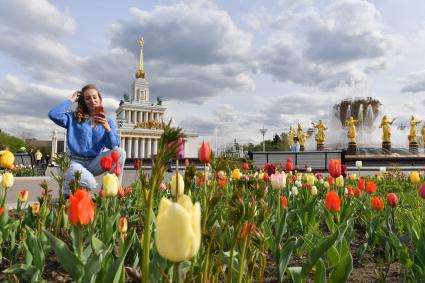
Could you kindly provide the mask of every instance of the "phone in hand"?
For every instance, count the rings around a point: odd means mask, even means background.
[[[102,113],[104,113],[104,108],[101,106],[96,106],[94,109],[96,115]]]

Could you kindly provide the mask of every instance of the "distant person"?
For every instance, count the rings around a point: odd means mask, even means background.
[[[294,142],[290,149],[293,152],[299,152],[300,150],[300,145],[298,137],[294,137],[293,142],[294,140]]]
[[[43,156],[39,149],[37,149],[34,155],[36,163],[36,164],[40,164],[41,162],[41,160]]]
[[[71,165],[65,173],[65,181],[64,194],[66,198],[70,193],[69,182],[74,179],[74,174],[77,170],[81,172],[80,186],[92,190],[96,189],[97,184],[94,176],[102,175],[103,171],[100,165],[100,159],[111,154],[112,150],[117,150],[120,156],[119,161],[121,168],[124,168],[126,153],[122,148],[118,147],[120,143],[120,139],[117,133],[114,121],[106,116],[102,106],[102,97],[96,86],[90,84],[85,86],[79,91],[74,92],[71,98],[51,110],[48,114],[51,120],[60,126],[67,129],[67,144],[71,161]],[[75,101],[77,104],[75,111],[69,111]],[[122,180],[122,174],[119,175],[120,184]]]

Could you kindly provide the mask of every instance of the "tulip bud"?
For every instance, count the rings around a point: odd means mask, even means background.
[[[2,175],[2,187],[6,189],[12,187],[14,183],[14,177],[12,173],[8,172],[4,172]]]
[[[184,180],[182,175],[180,174],[178,174],[178,189],[177,191],[179,196],[183,194],[184,192]],[[172,177],[171,186],[171,194],[174,196],[176,196],[176,182],[177,178],[175,173]]]
[[[134,162],[134,169],[139,170],[141,165],[141,160],[140,159],[136,159]]]
[[[241,173],[239,169],[237,168],[235,168],[232,172],[232,178],[236,180],[236,181],[240,180],[241,176]]]
[[[386,167],[379,167],[379,171],[382,173],[386,173]]]
[[[110,156],[106,156],[100,159],[100,165],[103,171],[110,171],[112,169],[113,165],[113,158]]]
[[[357,179],[357,175],[355,174],[351,174],[349,177],[351,181],[355,181]]]
[[[128,219],[125,217],[120,217],[117,223],[117,231],[121,233],[126,233],[128,228]]]
[[[205,142],[203,142],[199,150],[198,155],[199,160],[200,158],[201,163],[206,164],[210,162],[211,152],[209,143]]]
[[[13,169],[14,165],[14,161],[15,159],[14,154],[7,150],[4,150],[2,155],[0,157],[0,166],[1,166],[8,169]]]
[[[1,207],[0,210],[0,218],[2,216],[5,210],[5,207]]]
[[[277,173],[272,175],[271,174],[270,180],[271,178],[271,184],[273,189],[282,189],[286,186],[286,182],[287,176],[285,173]]]
[[[245,170],[249,170],[249,164],[247,163],[243,163],[243,169]]]
[[[422,184],[418,192],[420,197],[424,199],[425,199],[425,183],[422,183]]]
[[[329,182],[327,181],[326,180],[323,184],[324,187],[328,189],[330,186]]]
[[[314,185],[314,180],[315,182],[314,177],[314,175],[307,175],[306,180],[307,185],[312,186]]]
[[[31,207],[32,213],[34,216],[38,215],[40,207],[40,204],[38,203],[33,203]]]
[[[301,181],[297,180],[296,182],[295,180],[295,186],[299,188],[299,187],[303,186],[302,185]]]
[[[259,180],[263,180],[264,178],[264,173],[260,173],[259,175],[258,173],[258,178]]]
[[[362,161],[357,161],[356,160],[355,165],[357,169],[361,169],[362,167]]]
[[[311,173],[312,172],[312,168],[311,167],[307,167],[306,170],[306,172]]]
[[[411,182],[414,184],[418,184],[420,181],[420,177],[418,173],[419,172],[414,171],[416,172],[411,172],[410,177]]]
[[[295,196],[298,195],[298,188],[295,186],[293,186],[291,190],[291,194]]]
[[[122,172],[120,163],[118,162],[117,162],[114,170],[114,174],[117,176],[120,176]]]
[[[313,196],[317,195],[318,191],[316,186],[312,186],[311,191],[311,193]]]
[[[398,199],[397,195],[393,193],[389,193],[387,196],[387,204],[391,207],[396,207],[398,203]]]
[[[120,156],[119,152],[117,150],[113,150],[111,154],[111,157],[114,162],[117,162],[119,160]]]
[[[337,187],[342,188],[344,185],[344,178],[342,175],[336,178],[336,183]]]
[[[28,199],[28,190],[22,190],[18,192],[18,202],[26,202]]]
[[[174,262],[179,262],[191,259],[196,255],[199,249],[201,241],[201,209],[198,202],[193,205],[191,199],[185,195],[181,195],[178,202],[173,202],[163,197],[160,202],[157,218],[157,227],[155,237],[155,243],[159,254],[163,257]]]
[[[115,174],[111,174],[107,173],[107,174],[103,176],[103,190],[104,194],[106,197],[115,196],[117,195],[119,187],[119,183],[118,178]]]

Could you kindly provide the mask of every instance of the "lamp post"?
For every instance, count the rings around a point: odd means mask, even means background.
[[[261,127],[260,132],[263,136],[263,152],[265,152],[265,143],[264,138],[265,134],[267,131],[267,129],[266,128],[262,128]]]

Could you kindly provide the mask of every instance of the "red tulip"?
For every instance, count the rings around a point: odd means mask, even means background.
[[[364,190],[365,188],[365,179],[362,177],[361,177],[357,185],[357,188],[360,190]]]
[[[365,188],[366,192],[370,194],[374,194],[375,193],[377,189],[377,185],[372,181],[368,181],[366,182],[366,186]]]
[[[0,216],[2,216],[3,212],[4,214],[5,209],[6,208],[2,207],[0,209]]]
[[[383,209],[384,207],[383,201],[382,198],[377,197],[373,197],[370,199],[371,203],[372,209],[378,211]]]
[[[329,191],[326,195],[325,202],[325,206],[329,211],[334,212],[339,212],[341,208],[341,200],[338,195],[335,191]]]
[[[340,176],[341,174],[341,162],[342,161],[333,159],[329,161],[329,168],[328,166],[329,174],[334,178],[336,178]]]
[[[387,196],[387,204],[391,207],[396,207],[398,203],[398,199],[397,195],[393,193],[389,193]]]
[[[293,170],[292,160],[290,159],[291,158],[287,159],[285,167],[285,170],[288,171],[288,172]]]
[[[329,176],[328,181],[330,185],[334,185],[334,178],[331,176]]]
[[[243,169],[245,170],[249,170],[249,164],[247,163],[243,163]]]
[[[112,169],[113,165],[113,158],[110,156],[104,156],[100,161],[100,165],[103,171],[110,171]]]
[[[422,184],[418,192],[420,197],[424,199],[425,199],[425,183],[422,183]]]
[[[136,159],[134,162],[134,169],[139,170],[141,165],[141,160],[140,159]]]
[[[201,163],[206,164],[210,162],[211,155],[211,151],[210,146],[208,143],[209,142],[203,142],[198,152],[198,157],[201,162]]]
[[[120,156],[119,152],[117,150],[113,150],[111,156],[111,157],[113,160],[115,162],[119,160]]]
[[[357,187],[358,188],[354,189],[353,193],[355,194],[353,195],[357,197],[360,196],[361,192],[361,190]]]
[[[94,219],[95,207],[93,202],[88,192],[84,189],[78,189],[75,193],[70,195],[69,202],[68,214],[69,222],[73,225],[86,225],[90,223]]]
[[[281,203],[283,208],[287,208],[288,207],[287,200],[286,196],[281,196]]]
[[[120,176],[122,172],[120,163],[118,162],[117,162],[114,170],[114,174],[117,176]]]

